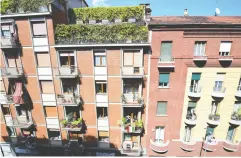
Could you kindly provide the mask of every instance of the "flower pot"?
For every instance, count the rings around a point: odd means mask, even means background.
[[[135,23],[136,21],[136,19],[135,18],[132,18],[128,19],[128,22],[131,23]]]
[[[66,128],[66,124],[62,124],[62,128]]]
[[[71,124],[67,124],[66,126],[67,128],[71,128]]]
[[[76,22],[76,24],[83,24],[83,20],[81,20],[77,19]]]
[[[96,20],[89,20],[89,24],[96,24]]]
[[[120,19],[115,19],[115,23],[121,23],[123,21]]]
[[[109,24],[109,20],[105,19],[106,20],[102,20],[102,24]]]

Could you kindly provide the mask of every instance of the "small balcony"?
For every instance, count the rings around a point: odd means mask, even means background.
[[[181,143],[180,148],[184,150],[185,151],[191,152],[191,151],[195,150],[196,142],[197,141],[193,141],[187,142],[182,140]]]
[[[208,57],[209,56],[204,56],[206,55],[202,56],[193,56],[193,61],[201,61],[199,62],[207,61]]]
[[[121,128],[122,132],[127,133],[139,133],[139,134],[143,132],[143,121],[141,120],[130,119],[126,119],[126,117],[123,117],[121,121],[120,119],[118,122],[119,126],[121,126]]]
[[[61,120],[61,127],[63,130],[74,131],[81,131],[82,129],[83,124],[83,120],[81,116],[80,118],[79,118],[75,120],[69,121],[71,120],[65,119]]]
[[[200,98],[201,96],[201,87],[195,86],[190,86],[188,96],[194,98]]]
[[[20,78],[24,76],[24,72],[22,67],[4,67],[6,68],[2,68],[2,75],[7,77],[8,78]]]
[[[135,147],[132,141],[124,141],[122,144],[121,152],[123,155],[134,156],[140,156],[142,152],[142,149],[140,145],[136,145]]]
[[[169,58],[165,57],[160,57],[158,61],[157,66],[159,68],[175,68],[175,64],[174,57],[167,57]]]
[[[79,96],[75,96],[72,94],[67,94],[59,95],[58,93],[57,98],[57,103],[64,106],[78,106],[81,102],[81,97]]]
[[[33,122],[30,120],[25,116],[20,116],[16,118],[13,118],[13,123],[12,127],[17,128],[29,128],[32,124],[33,126]]]
[[[4,93],[0,93],[0,100],[1,104],[14,104],[13,100],[13,96],[12,95],[8,95]]]
[[[233,112],[233,115],[232,113],[231,118],[229,122],[231,125],[237,126],[241,125],[241,114],[240,114],[237,112]]]
[[[142,97],[138,97],[138,95],[132,94],[122,94],[121,98],[122,102],[122,106],[125,107],[142,107],[144,105],[144,101]]]
[[[226,56],[219,56],[219,59],[218,60],[222,62],[225,61],[232,61],[233,60],[233,56],[228,55]]]
[[[214,125],[215,126],[219,125],[220,121],[220,115],[218,114],[210,114],[208,118],[207,124],[208,123],[210,125]]]
[[[223,98],[225,96],[226,88],[224,87],[213,87],[213,91],[211,95],[216,98]]]
[[[122,68],[121,66],[121,72],[122,78],[143,78],[144,74],[144,70],[143,67],[134,67],[130,66],[132,67],[123,66]]]
[[[196,121],[197,117],[196,114],[187,114],[185,121],[185,124],[192,126],[195,126],[196,125]]]
[[[241,98],[241,85],[239,85],[237,89],[237,91],[235,95],[237,97]]]
[[[18,46],[18,42],[17,38],[13,37],[5,37],[1,36],[1,48],[17,48]]]
[[[204,141],[203,145],[203,149],[206,151],[212,152],[216,150],[216,147],[218,143],[218,141],[214,141],[210,142]]]
[[[240,142],[238,142],[234,143],[226,140],[223,144],[223,148],[226,150],[233,152],[237,151],[239,148]]]
[[[158,153],[164,153],[168,151],[169,140],[165,143],[156,142],[154,139],[150,139],[150,146],[151,150],[152,150]]]
[[[109,124],[108,117],[104,117],[106,118],[99,118],[97,119],[98,125],[98,130],[102,130],[107,131],[109,130]]]
[[[55,77],[62,78],[74,78],[78,77],[80,73],[79,72],[77,67],[73,66],[63,66],[61,67],[55,68],[54,71]]]

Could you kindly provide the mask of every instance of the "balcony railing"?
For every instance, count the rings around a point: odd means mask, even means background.
[[[158,64],[157,62],[157,67],[164,68],[174,68],[175,66],[175,58],[171,56],[169,57],[159,57]]]
[[[142,78],[144,74],[144,70],[143,67],[129,67],[124,66],[122,67],[121,68],[122,77],[124,78]]]
[[[13,118],[13,125],[12,126],[16,128],[18,127],[19,128],[28,128],[34,123],[32,121],[27,118],[27,116],[20,116],[16,118]]]
[[[190,151],[188,152],[195,150],[196,142],[197,141],[192,141],[188,142],[181,140],[181,143],[180,148],[184,150],[185,151]]]
[[[81,116],[80,118],[79,118],[76,120],[68,121],[70,120],[66,119],[61,120],[61,125],[62,129],[64,129],[70,131],[81,131],[81,130],[83,126],[83,120]]]
[[[239,114],[237,113],[239,112],[233,112],[233,114],[231,116],[231,120],[229,122],[230,124],[238,126],[241,125],[241,115]]]
[[[67,94],[62,94],[64,95],[57,95],[57,100],[58,104],[66,106],[78,106],[79,104],[80,102],[81,104],[81,98],[80,96],[76,96],[69,94],[71,95]]]
[[[235,96],[238,97],[240,97],[241,99],[241,86],[240,84],[237,88],[237,91]]]
[[[150,148],[154,151],[160,153],[164,153],[168,151],[169,140],[165,143],[156,142],[154,139],[150,139]]]
[[[10,37],[5,37],[1,36],[1,48],[16,48],[18,46],[18,42],[17,38],[13,37],[8,38]]]
[[[80,73],[79,72],[77,67],[73,66],[64,66],[60,67],[54,69],[54,74],[56,77],[63,78],[74,78],[78,77]]]
[[[225,96],[226,88],[224,87],[213,87],[212,97],[213,95],[213,97],[222,98]]]
[[[201,96],[201,89],[202,91],[201,87],[197,86],[190,86],[188,96],[189,94],[189,98],[190,97],[200,98]]]
[[[10,78],[19,78],[24,76],[24,71],[22,67],[4,67],[6,68],[2,68],[2,75],[7,77]]]
[[[232,61],[234,57],[230,55],[225,55],[227,56],[219,56],[219,59],[217,60],[222,61]]]
[[[208,122],[208,124],[217,126],[219,124],[220,120],[220,115],[218,114],[210,114],[208,118],[207,124]]]
[[[202,55],[199,56],[195,55],[193,57],[193,61],[207,61],[208,57],[209,56],[204,55],[200,56]]]
[[[142,133],[143,129],[143,122],[142,120],[138,120],[130,118],[128,120],[128,117],[123,117],[122,120],[117,121],[119,122],[117,123],[121,126],[122,132],[127,133]]]
[[[142,97],[138,97],[138,95],[132,94],[122,94],[121,99],[122,100],[122,104],[123,106],[132,107],[132,106],[134,107],[138,107],[143,106],[144,102],[143,98]]]
[[[0,100],[2,104],[13,104],[14,103],[13,100],[13,96],[11,95],[9,95],[2,93],[0,95]]]
[[[186,116],[185,123],[188,125],[196,125],[196,121],[197,117],[195,113],[193,114],[187,114]]]
[[[134,148],[131,141],[124,141],[122,145],[121,152],[122,154],[130,156],[140,156],[142,151],[142,147],[140,145],[135,147]]]
[[[223,144],[223,148],[226,150],[233,152],[237,151],[239,148],[240,142],[235,142],[237,143],[231,142],[226,140]]]
[[[203,145],[203,149],[207,151],[212,152],[216,150],[216,147],[218,143],[218,141],[214,140],[216,141],[207,142],[209,141],[204,141]]]

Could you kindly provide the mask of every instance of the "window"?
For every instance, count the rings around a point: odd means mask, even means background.
[[[225,78],[225,74],[223,73],[218,73],[216,77],[215,85],[214,89],[215,87],[215,91],[221,91],[222,89],[223,83]]]
[[[167,102],[165,102],[159,101],[157,104],[157,109],[156,113],[157,117],[159,115],[167,115]]]
[[[236,112],[241,109],[241,101],[236,101],[234,105],[234,107],[233,111]]]
[[[171,61],[172,59],[172,42],[170,41],[165,41],[161,43],[161,61]]]
[[[164,127],[157,126],[155,130],[155,142],[162,143],[164,143]]]
[[[78,94],[77,89],[77,83],[75,79],[62,79],[63,94],[67,94],[76,95]]]
[[[196,115],[195,110],[197,102],[193,101],[189,101],[188,106],[187,112],[186,119],[191,120],[195,120],[196,119]]]
[[[18,116],[27,116],[27,110],[23,108],[20,106],[16,106],[16,109]]]
[[[13,52],[7,52],[9,53],[5,53],[6,61],[7,66],[10,67],[21,67],[21,60],[18,54],[19,53]]]
[[[98,138],[100,142],[104,142],[108,143],[109,141],[109,132],[107,131],[98,131]]]
[[[132,143],[133,144],[128,144],[130,143],[126,144],[125,148],[128,148],[129,149],[138,147],[139,142],[138,144],[140,136],[137,134],[133,134],[135,133],[129,134],[125,133],[124,136],[124,141],[129,141],[127,142],[131,141]]]
[[[107,118],[108,116],[107,107],[97,107],[97,117],[100,118]]]
[[[33,36],[46,36],[47,35],[46,26],[45,22],[32,22],[32,28]]]
[[[170,74],[168,73],[160,73],[159,76],[159,87],[161,87],[165,88],[169,87],[169,78]]]
[[[52,81],[48,81],[44,80],[46,81],[40,81],[41,90],[43,94],[49,94],[54,93],[54,87]]]
[[[226,140],[230,142],[233,142],[235,133],[235,127],[231,126],[230,126],[228,130]]]
[[[191,83],[190,92],[197,92],[198,90],[199,85],[198,85],[201,75],[201,73],[192,73]]]
[[[142,65],[142,61],[141,54],[139,50],[135,51],[124,51],[123,56],[124,56],[123,59],[124,59],[123,64],[125,66],[131,66],[140,67]],[[137,72],[137,69],[136,70]],[[139,69],[138,70],[139,72]]]
[[[106,66],[106,53],[94,53],[94,58],[95,66]]]
[[[122,110],[124,110],[124,114],[123,112],[124,117],[128,118],[132,118],[130,119],[128,119],[129,122],[131,119],[135,120],[139,120],[141,117],[141,112],[136,109],[137,108],[130,107],[126,107]]]
[[[2,111],[3,115],[11,115],[10,110],[10,109],[9,105],[2,105]]]
[[[60,131],[56,130],[48,129],[48,134],[49,140],[61,140]]]
[[[59,56],[60,54],[60,66],[75,66],[75,59],[74,52],[60,52]]]
[[[51,66],[49,54],[46,52],[37,52],[36,55],[37,63],[38,67],[50,67]]]
[[[223,40],[220,45],[219,55],[222,56],[229,56],[230,55],[231,47],[232,42],[231,41],[227,41],[223,42]]]
[[[139,92],[139,83],[135,81],[134,81],[131,79],[125,79],[123,85],[124,83],[124,93],[127,94],[138,94]]]
[[[103,93],[107,93],[107,85],[105,81],[100,81],[96,82],[95,86],[96,84],[96,93],[99,94]]]
[[[55,106],[44,106],[44,110],[46,118],[47,117],[58,117],[58,115],[57,110]]]
[[[194,52],[194,56],[205,56],[205,52],[206,42],[204,41],[196,41],[195,44]]]
[[[66,115],[66,119],[70,120],[71,121],[78,120],[76,119],[80,118],[80,114],[79,107],[75,107],[67,106],[65,108]]]
[[[210,142],[211,141],[211,137],[213,137],[214,133],[214,128],[209,126],[208,126],[206,130],[205,138],[207,142],[208,140]]]
[[[211,114],[216,114],[217,112],[218,107],[219,103],[220,102],[214,101],[212,101],[212,103]]]
[[[11,32],[12,28],[11,25],[2,25],[1,28],[1,35],[6,38],[10,38],[11,36],[12,30]]]
[[[7,128],[6,126],[9,137],[14,136],[16,136],[16,132],[14,128],[10,127],[7,126]]]
[[[190,142],[191,140],[191,127],[190,126],[186,126],[185,128],[185,132],[184,141],[186,142]]]

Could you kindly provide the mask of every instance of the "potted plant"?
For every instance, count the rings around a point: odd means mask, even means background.
[[[140,130],[144,129],[143,128],[143,121],[141,120],[139,120],[135,122],[136,128]]]
[[[62,119],[64,120],[61,120],[61,124],[64,129],[67,125],[68,123],[68,121],[66,119]]]
[[[134,18],[129,18],[128,21],[130,23],[135,23],[136,21],[136,19]]]
[[[118,18],[114,20],[116,24],[117,23],[121,23],[123,21],[119,18]]]
[[[107,19],[103,19],[102,22],[102,24],[109,24],[109,20]]]
[[[83,20],[79,18],[80,19],[76,19],[76,24],[83,24]]]

